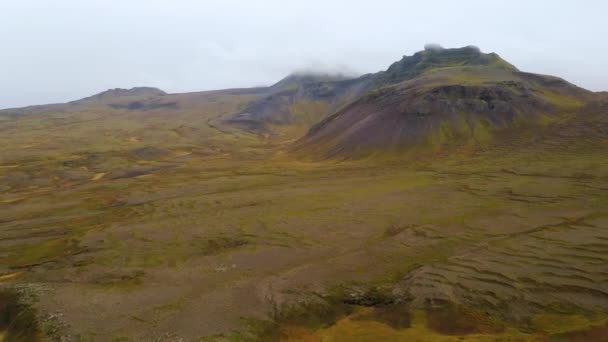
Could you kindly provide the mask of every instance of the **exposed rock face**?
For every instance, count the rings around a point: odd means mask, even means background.
[[[422,116],[455,114],[464,112],[471,113],[498,113],[502,115],[513,115],[516,111],[527,112],[544,109],[548,109],[550,105],[539,96],[535,94],[534,90],[527,87],[521,83],[512,82],[507,84],[481,85],[470,86],[458,85],[442,85],[421,93],[415,92],[407,92],[403,93],[391,88],[385,90],[386,94],[381,95],[384,99],[382,105],[397,106],[392,111],[400,115],[407,115]]]
[[[108,105],[114,109],[124,109],[134,111],[143,111],[159,109],[177,109],[178,107],[177,102],[174,101],[170,102],[163,102],[158,99],[154,98],[149,100],[143,100],[133,101],[126,103],[112,103]]]
[[[530,115],[551,108],[550,104],[530,93],[518,93],[504,86],[492,86],[488,87],[478,86],[466,87],[458,85],[438,86],[421,94],[403,94],[393,89],[388,89],[362,99],[336,114],[312,127],[307,135],[299,142],[306,147],[326,146],[328,155],[348,155],[364,148],[385,148],[422,143],[428,135],[444,127],[452,133],[445,134],[469,134],[471,129],[480,122],[484,125],[499,128],[508,126],[517,114],[526,114]]]
[[[431,69],[438,68],[472,66],[493,66],[502,68],[513,71],[518,71],[515,67],[502,59],[496,53],[484,54],[478,48],[473,46],[463,47],[464,48],[448,49],[434,47],[432,48],[427,47],[424,51],[417,52],[412,56],[405,56],[399,61],[394,63],[384,72],[377,77],[386,82],[395,83],[414,78]]]

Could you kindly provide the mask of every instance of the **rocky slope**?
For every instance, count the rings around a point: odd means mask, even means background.
[[[343,75],[335,75],[312,73],[297,73],[288,76],[266,90],[266,96],[252,102],[240,111],[223,119],[223,124],[235,125],[241,128],[254,133],[275,133],[272,126],[295,126],[302,125],[309,127],[362,95],[374,87],[374,78],[369,75],[352,79]]]
[[[296,150],[302,150],[328,157],[336,156],[345,157],[362,156],[381,151],[407,150],[413,147],[428,146],[437,149],[446,144],[470,143],[480,145],[491,143],[499,132],[524,124],[543,124],[557,119],[563,114],[574,111],[595,97],[593,93],[577,87],[559,78],[521,72],[495,54],[484,54],[472,46],[458,49],[428,48],[391,65],[387,71],[374,75],[376,87],[347,106],[313,126],[306,135],[296,143]]]

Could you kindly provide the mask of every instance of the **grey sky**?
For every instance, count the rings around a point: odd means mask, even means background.
[[[560,76],[580,86],[593,90],[608,90],[608,24],[606,20],[608,0],[557,1],[553,0],[394,1],[390,0],[360,1],[308,0],[304,1],[270,0],[265,1],[235,0],[200,1],[186,0],[0,0],[0,108],[74,100],[110,88],[140,86],[155,86],[169,92],[180,92],[271,84],[292,71],[304,69],[351,71],[361,73],[383,70],[392,62],[422,49],[425,43],[439,43],[445,47],[477,45],[485,52],[496,52],[522,70]]]

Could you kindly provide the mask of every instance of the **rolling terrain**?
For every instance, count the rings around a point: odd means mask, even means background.
[[[406,56],[383,71],[358,77],[318,74],[294,74],[269,87],[172,94],[153,88],[114,89],[70,103],[0,110],[0,333],[9,341],[273,341],[414,341],[602,341],[608,338],[608,95],[579,88],[559,78],[522,72],[495,54],[486,54],[474,47],[446,49],[431,46],[412,56]]]

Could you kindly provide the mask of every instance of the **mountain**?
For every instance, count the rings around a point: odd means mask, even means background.
[[[435,45],[427,45],[424,50],[403,58],[389,66],[387,70],[356,77],[318,73],[295,73],[263,90],[262,96],[249,103],[237,112],[223,117],[217,122],[222,125],[236,127],[251,133],[295,140],[290,151],[304,157],[321,158],[357,158],[372,155],[402,153],[414,150],[437,151],[465,146],[481,148],[497,142],[510,131],[517,131],[518,126],[545,125],[577,110],[601,95],[585,90],[556,77],[523,72],[494,53],[484,53],[475,46],[448,49]]]
[[[295,73],[268,87],[169,94],[154,88],[113,89],[74,102],[0,110],[0,340],[17,341],[188,341],[211,340],[250,341],[311,340],[462,341],[604,341],[608,330],[608,93],[592,93],[555,77],[524,73],[495,54],[487,54],[472,46],[456,49],[427,46],[425,50],[399,60],[383,71],[360,76],[318,73]]]
[[[307,134],[296,143],[295,150],[305,151],[326,157],[350,157],[363,156],[378,152],[407,150],[417,146],[425,146],[437,149],[444,145],[454,146],[465,143],[481,145],[491,143],[500,132],[525,124],[541,124],[558,119],[564,114],[575,111],[593,98],[594,94],[571,84],[559,78],[522,72],[494,53],[486,54],[474,47],[447,49],[433,47],[409,56],[393,64],[385,71],[374,75],[376,87],[345,107],[311,127]]]

